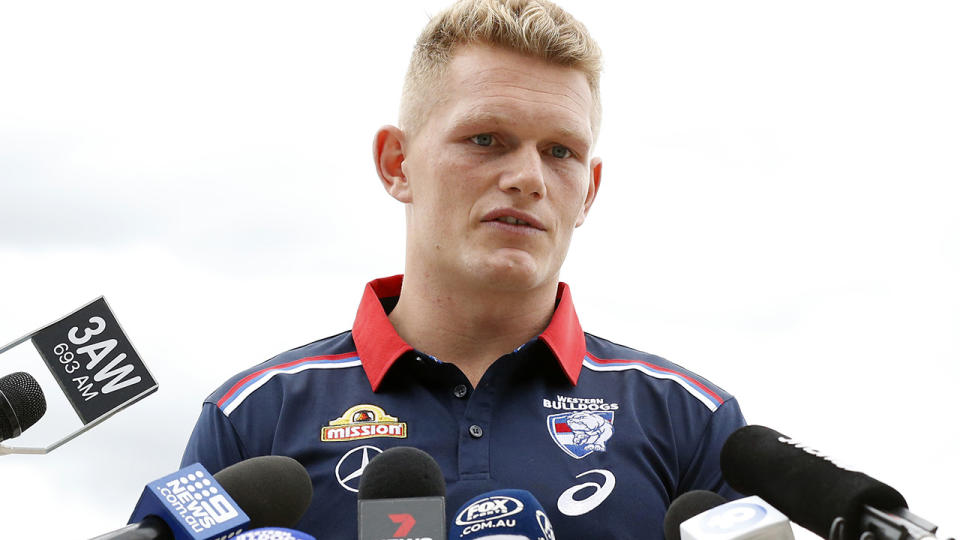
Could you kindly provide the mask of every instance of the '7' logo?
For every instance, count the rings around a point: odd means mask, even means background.
[[[395,523],[400,524],[393,536],[396,537],[402,537],[408,534],[415,524],[416,522],[415,518],[409,514],[389,514],[389,518]]]

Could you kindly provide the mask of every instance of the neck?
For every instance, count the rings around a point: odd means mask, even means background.
[[[538,335],[546,328],[553,314],[556,298],[557,280],[536,289],[525,291],[501,291],[486,289],[468,289],[426,280],[415,274],[405,275],[399,301],[388,317],[398,334],[410,345],[443,361],[457,365],[475,388],[486,370],[495,360]]]

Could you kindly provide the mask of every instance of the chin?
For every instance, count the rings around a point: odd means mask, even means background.
[[[542,285],[548,280],[548,276],[543,272],[541,266],[529,259],[519,259],[512,258],[500,258],[488,261],[475,270],[474,276],[477,280],[482,282],[492,289],[511,291],[527,291]]]

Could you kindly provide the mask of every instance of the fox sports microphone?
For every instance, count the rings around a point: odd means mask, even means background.
[[[34,425],[46,412],[46,402],[44,394],[34,377],[24,372],[16,372],[0,378],[0,442],[19,436],[24,431]]]
[[[259,528],[242,533],[234,537],[233,540],[316,540],[316,538],[300,531],[279,527],[267,527],[265,528]]]
[[[466,502],[458,511],[450,530],[448,540],[470,540],[482,538],[486,540],[555,540],[555,535],[551,523],[542,506],[529,491],[517,489],[501,489],[482,494]]]
[[[430,455],[419,449],[403,446],[388,449],[371,460],[363,471],[358,490],[358,504],[359,540],[375,540],[416,538],[422,540],[443,540],[445,536],[445,481],[440,467]]]
[[[292,527],[306,511],[312,497],[312,484],[306,470],[294,459],[283,456],[260,456],[236,463],[211,476],[201,464],[193,464],[148,484],[135,508],[127,527],[97,537],[93,540],[207,540],[233,537],[244,530],[267,526]]]
[[[794,540],[793,530],[787,517],[760,497],[753,496],[728,502],[719,495],[705,491],[693,491],[678,497],[667,511],[664,524],[666,540]]]
[[[868,531],[878,540],[895,539],[900,540],[934,538],[937,526],[909,512],[904,497],[893,488],[860,472],[844,469],[819,452],[767,427],[752,425],[738,429],[726,441],[721,452],[721,469],[724,478],[730,486],[741,493],[760,496],[786,514],[791,520],[824,538],[835,540],[855,540]]]

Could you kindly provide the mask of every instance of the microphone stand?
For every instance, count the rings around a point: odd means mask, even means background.
[[[905,508],[900,508],[887,512],[865,504],[860,526],[863,531],[857,540],[906,540],[937,539],[936,534],[938,526],[910,512]],[[847,524],[843,517],[836,517],[831,525],[828,540],[845,540]]]

